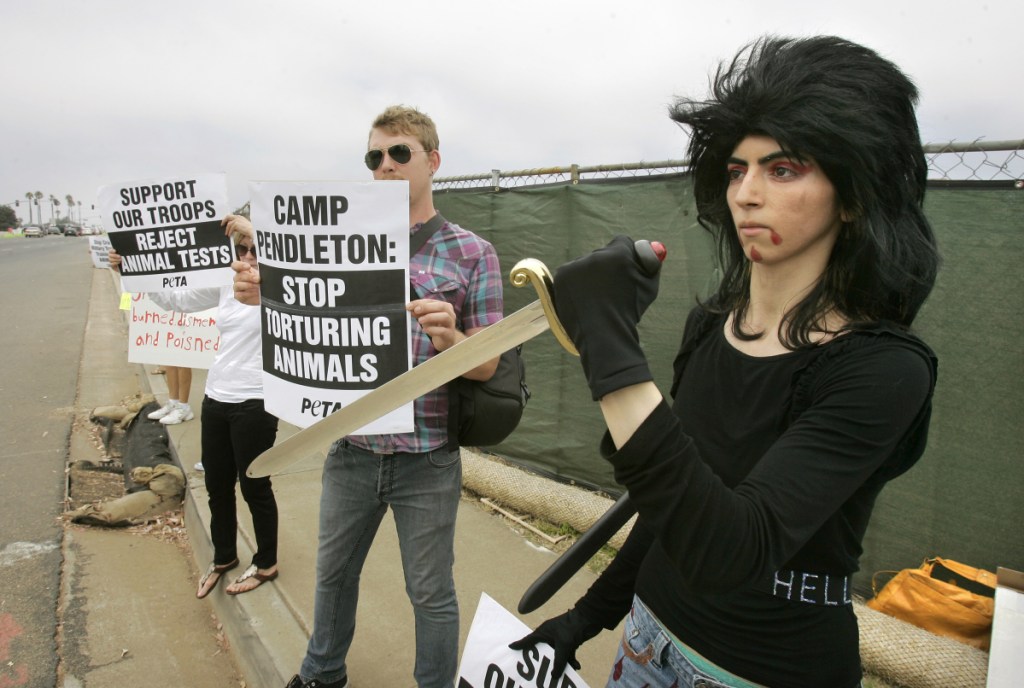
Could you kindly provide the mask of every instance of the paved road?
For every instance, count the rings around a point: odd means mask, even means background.
[[[57,604],[60,588],[62,530],[57,519],[62,509],[66,453],[76,391],[79,360],[90,293],[91,267],[82,256],[87,247],[85,240],[53,236],[39,239],[0,239],[0,301],[3,305],[0,340],[3,361],[0,379],[0,686],[56,686],[57,651],[56,646]]]
[[[194,600],[196,574],[187,543],[113,529],[63,526],[58,521],[65,495],[65,467],[69,454],[77,460],[98,461],[102,458],[89,433],[88,410],[139,394],[141,367],[127,364],[125,323],[116,307],[117,292],[108,272],[91,268],[86,238],[55,237],[40,239],[0,239],[0,298],[4,304],[0,340],[4,357],[0,390],[0,688],[117,688],[140,684],[156,688],[226,688],[243,685],[237,664],[207,603]]]

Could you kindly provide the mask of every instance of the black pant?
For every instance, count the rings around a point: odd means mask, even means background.
[[[250,478],[245,475],[247,468],[258,455],[275,444],[279,419],[265,411],[262,399],[252,399],[239,403],[223,403],[207,397],[202,402],[201,426],[202,459],[211,515],[211,535],[214,548],[214,563],[220,565],[229,563],[237,557],[236,539],[237,523],[235,483],[240,482],[241,492],[251,512],[257,548],[252,563],[263,570],[277,564],[278,512],[270,478]]]

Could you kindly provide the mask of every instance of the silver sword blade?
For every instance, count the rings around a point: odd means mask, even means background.
[[[549,324],[539,299],[500,321],[482,330],[363,396],[320,421],[297,433],[259,455],[245,471],[249,477],[263,477],[279,473],[289,466],[340,438],[351,434],[380,417],[549,329]]]

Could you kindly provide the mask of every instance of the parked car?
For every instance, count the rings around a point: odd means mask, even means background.
[[[46,234],[50,235],[51,234],[60,235],[61,231],[60,227],[56,225],[49,225],[46,230]]]
[[[64,229],[64,236],[81,236],[82,232],[81,227],[71,225],[67,225]]]
[[[43,236],[43,232],[41,228],[36,226],[26,226],[22,233],[24,237],[36,237],[40,238]]]

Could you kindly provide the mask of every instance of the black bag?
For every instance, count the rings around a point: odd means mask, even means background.
[[[494,375],[488,380],[483,382],[460,378],[449,384],[449,447],[453,449],[457,446],[470,446],[483,447],[495,445],[507,438],[519,423],[530,394],[525,381],[525,365],[521,355],[521,345],[503,353]],[[452,422],[457,418],[457,425]]]
[[[525,364],[521,356],[521,345],[502,353],[496,371],[489,380],[482,382],[460,377],[449,383],[449,449],[453,450],[460,446],[493,446],[507,438],[519,423],[530,394],[525,381]],[[424,224],[412,239],[410,246],[410,258],[418,253],[429,239],[446,221],[438,212],[431,220]]]

